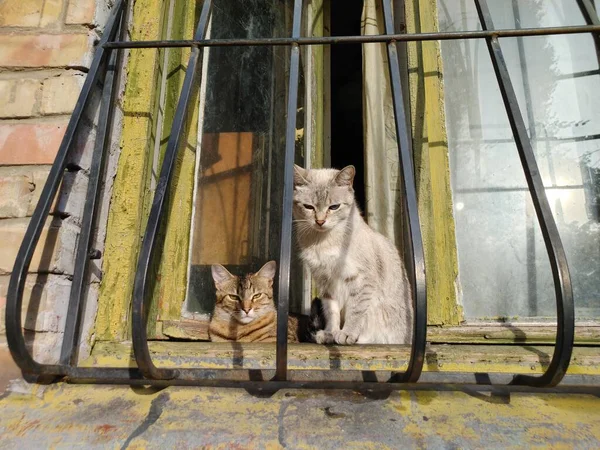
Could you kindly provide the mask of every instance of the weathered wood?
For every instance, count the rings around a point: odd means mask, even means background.
[[[149,203],[148,179],[151,173],[152,159],[146,156],[152,154],[153,135],[156,124],[157,82],[158,52],[154,49],[138,49],[129,51],[127,67],[127,82],[123,99],[123,117],[121,141],[121,149],[111,202],[107,226],[105,248],[103,256],[103,274],[98,305],[95,334],[97,338],[118,340],[127,338],[130,328],[130,307],[141,234]],[[161,22],[162,2],[155,0],[137,0],[133,6],[133,16],[129,31],[131,39],[138,40],[160,39],[161,35]]]
[[[556,328],[548,325],[522,324],[487,324],[485,325],[465,325],[457,327],[428,327],[427,341],[433,343],[508,344],[551,344],[555,342]],[[198,320],[184,319],[180,321],[163,321],[163,334],[168,337],[179,339],[185,339],[201,341],[209,341],[208,329],[209,317],[204,320]],[[600,326],[576,326],[575,342],[579,345],[591,345],[600,343]]]
[[[495,325],[468,325],[457,327],[428,327],[428,342],[465,343],[510,344],[514,343],[545,344],[554,343],[556,339],[556,327],[551,326],[499,324]],[[575,340],[576,344],[583,345],[600,343],[600,326],[576,326]]]
[[[485,345],[445,345],[428,345],[424,370],[438,372],[467,372],[540,373],[547,367],[553,350],[553,346]],[[191,342],[156,342],[150,342],[150,350],[156,364],[163,367],[200,368],[224,369],[229,368],[264,369],[275,369],[275,344],[258,344]],[[328,346],[312,344],[289,344],[289,370],[331,369],[354,370],[405,370],[410,354],[409,346],[380,345]],[[127,343],[115,343],[101,342],[96,344],[90,358],[84,362],[84,366],[107,367],[134,367],[131,345]],[[569,374],[600,374],[600,352],[591,347],[575,347]]]
[[[463,318],[462,306],[458,303],[455,284],[458,274],[458,267],[454,218],[453,214],[447,139],[444,109],[444,92],[442,80],[442,66],[439,41],[407,43],[410,100],[414,158],[421,229],[425,251],[428,298],[428,325],[458,325]],[[410,0],[405,3],[407,32],[426,32],[438,30],[436,0]]]
[[[209,340],[208,328],[209,324],[209,320],[197,320],[184,319],[177,321],[162,321],[162,335],[172,338],[205,341]]]
[[[168,200],[167,218],[163,219],[166,223],[162,232],[163,247],[156,250],[160,256],[154,292],[151,306],[156,309],[158,320],[178,320],[187,291],[188,256],[192,210],[199,107],[197,88],[193,90],[192,106],[188,113],[185,130],[186,136],[177,152],[177,160]],[[163,88],[166,94],[165,119],[163,124],[160,154],[161,165],[167,145],[190,54],[190,48],[177,51],[169,48],[168,71],[166,84]],[[176,0],[174,7],[170,39],[180,39],[193,34],[198,17],[195,3],[184,0]],[[160,330],[151,329],[149,320],[149,335]]]

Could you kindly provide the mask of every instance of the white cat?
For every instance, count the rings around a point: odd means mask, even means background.
[[[411,290],[406,271],[395,246],[391,241],[371,228],[364,220],[356,204],[352,184],[356,172],[352,165],[341,170],[329,169],[319,169],[307,170],[295,165],[293,211],[296,235],[302,259],[310,269],[323,303],[323,311],[326,321],[325,330],[318,331],[315,336],[316,343],[352,344],[356,343],[387,344],[405,344],[411,341],[413,312]]]

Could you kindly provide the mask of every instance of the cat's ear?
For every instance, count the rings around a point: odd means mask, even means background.
[[[269,280],[274,280],[277,264],[276,266],[276,261],[272,260],[264,264],[262,267],[255,275]]]
[[[356,171],[354,165],[349,165],[342,169],[337,175],[335,179],[336,184],[340,186],[347,186],[351,187],[352,186]]]
[[[294,186],[300,186],[308,184],[307,179],[306,181],[307,174],[307,170],[295,164],[294,167]]]
[[[211,270],[213,279],[216,285],[220,285],[236,277],[230,273],[227,269],[221,265],[216,264],[211,266]]]

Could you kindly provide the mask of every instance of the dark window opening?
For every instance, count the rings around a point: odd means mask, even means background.
[[[351,164],[355,166],[357,172],[354,183],[356,198],[360,207],[364,212],[365,200],[364,177],[364,159],[362,87],[362,45],[333,45],[331,49],[331,161],[333,168],[341,168]],[[361,35],[362,0],[331,1],[331,36],[337,36]]]

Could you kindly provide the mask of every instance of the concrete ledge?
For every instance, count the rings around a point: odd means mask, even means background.
[[[437,372],[489,372],[539,374],[546,368],[552,355],[553,346],[475,345],[430,345],[427,350],[424,371]],[[160,367],[223,369],[241,368],[248,369],[275,369],[275,344],[214,343],[204,342],[170,342],[152,341],[149,347],[155,363]],[[329,369],[399,371],[404,370],[408,363],[410,348],[405,346],[367,345],[342,347],[311,344],[289,344],[289,370],[325,370]],[[81,366],[108,367],[136,367],[130,343],[96,342],[90,357],[82,362]],[[575,347],[569,374],[591,375],[600,374],[600,355],[595,347]]]
[[[128,387],[54,384],[49,386],[35,386],[28,395],[25,386],[19,386],[0,400],[2,439],[2,448],[65,448],[82,447],[88,449],[120,448],[139,449],[145,448],[268,449],[398,449],[429,448],[433,449],[476,448],[600,448],[600,399],[594,395],[516,394],[502,395],[474,392],[419,392],[395,391],[382,396],[346,391],[282,390],[270,396],[253,395],[241,389],[221,389],[172,387],[160,390]]]

